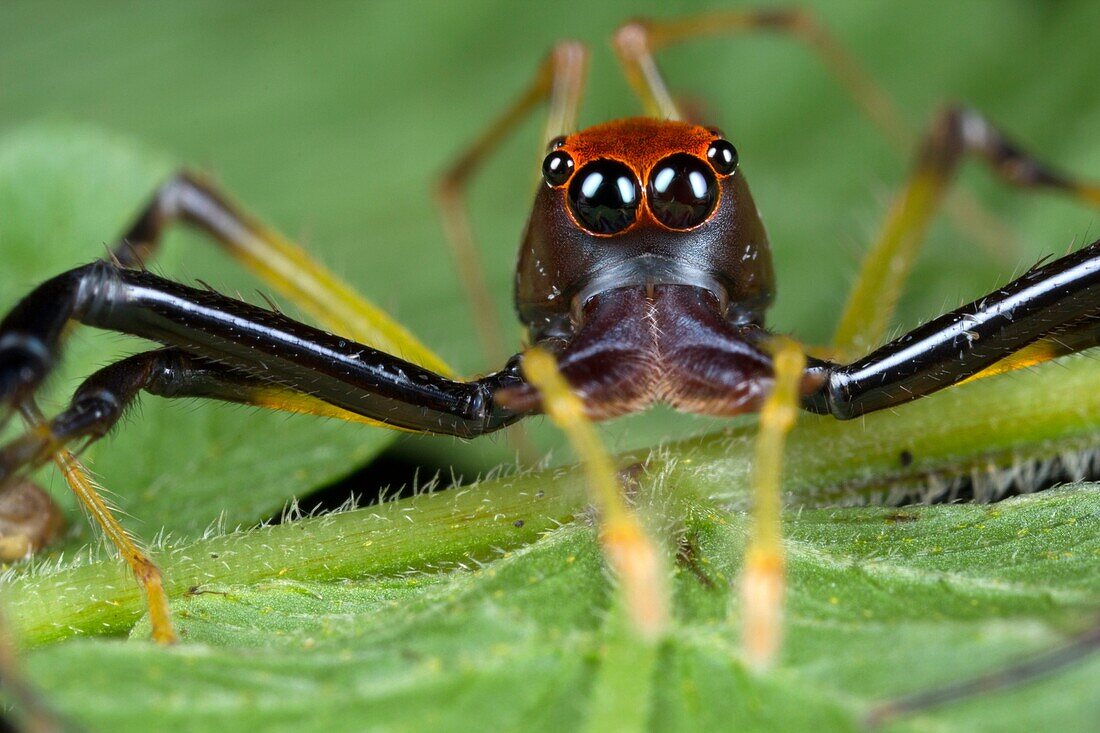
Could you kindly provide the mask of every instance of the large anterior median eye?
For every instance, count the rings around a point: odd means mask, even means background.
[[[596,160],[586,165],[574,175],[568,189],[569,203],[578,221],[589,231],[599,234],[611,234],[621,231],[631,225],[635,220],[640,197],[639,187],[631,170],[622,163],[609,160]]]
[[[717,200],[717,183],[711,167],[703,161],[688,154],[678,153],[663,160],[652,170],[648,186],[649,208],[660,222],[673,229],[689,229],[703,223],[713,210]]]

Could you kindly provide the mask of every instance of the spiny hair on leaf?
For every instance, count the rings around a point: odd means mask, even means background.
[[[853,484],[840,487],[844,495],[833,503],[837,506],[903,506],[915,504],[938,504],[971,501],[979,503],[992,503],[1014,496],[1028,494],[1065,484],[1100,478],[1100,446],[1089,445],[1085,447],[1044,454],[1034,448],[1026,454],[1011,452],[1005,455],[978,456],[963,466],[931,470],[892,481],[878,476],[879,486],[869,487]]]

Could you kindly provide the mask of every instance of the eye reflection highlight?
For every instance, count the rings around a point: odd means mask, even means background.
[[[589,199],[594,198],[602,185],[604,180],[604,176],[597,172],[587,176],[582,184],[581,189],[582,194]]]
[[[620,196],[624,203],[631,204],[635,202],[636,198],[636,189],[633,181],[625,177],[619,177],[616,181],[619,191]]]

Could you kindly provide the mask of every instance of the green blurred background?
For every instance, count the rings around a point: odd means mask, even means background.
[[[93,124],[213,173],[250,208],[300,240],[465,373],[486,370],[430,197],[433,178],[521,88],[553,41],[569,36],[589,42],[594,53],[582,125],[638,112],[605,41],[618,23],[636,14],[676,15],[733,2],[526,2],[479,0],[463,2],[254,3],[194,2],[5,3],[0,9],[0,132],[48,119]],[[702,42],[665,52],[660,61],[674,89],[707,101],[716,121],[735,141],[771,234],[781,290],[772,323],[811,342],[827,339],[861,254],[908,167],[800,45],[766,36]],[[1090,1],[1049,3],[1021,2],[810,2],[918,129],[946,99],[971,102],[1044,157],[1072,170],[1100,175],[1100,47],[1096,43],[1100,4]],[[1061,252],[1095,234],[1095,214],[1049,196],[1021,198],[1005,191],[974,165],[963,173],[964,184],[1013,234],[995,256],[941,220],[904,299],[899,323],[910,324],[989,289],[1043,254]],[[476,235],[504,323],[511,324],[510,291],[515,251],[527,212],[542,120],[532,119],[509,140],[476,180],[470,202]],[[403,439],[395,450],[420,462],[478,471],[508,458],[512,449],[500,439],[467,446],[450,439]],[[621,449],[711,427],[711,422],[658,411],[606,427],[611,442]],[[229,290],[256,286],[213,250],[189,242],[184,264],[170,273],[188,282],[197,278]],[[87,231],[89,257],[118,231]],[[557,441],[544,427],[537,437],[546,446]]]

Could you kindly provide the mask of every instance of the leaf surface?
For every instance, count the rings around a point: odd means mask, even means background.
[[[693,503],[681,528],[692,555],[676,567],[676,622],[652,666],[605,666],[630,643],[619,631],[611,591],[591,529],[579,524],[556,529],[532,545],[472,569],[325,582],[273,578],[245,585],[210,583],[173,605],[186,643],[166,650],[145,642],[88,640],[47,647],[28,656],[31,673],[63,709],[100,730],[143,730],[152,719],[175,730],[382,730],[549,730],[576,729],[607,712],[593,706],[610,687],[612,700],[639,689],[650,706],[636,730],[855,730],[873,702],[986,672],[1058,644],[1092,615],[1100,601],[1100,490],[1084,485],[989,505],[905,509],[904,516],[887,509],[807,510],[788,518],[791,575],[788,639],[780,668],[760,677],[747,672],[741,661],[729,582],[737,576],[746,529],[741,515]],[[1100,710],[1094,694],[1100,656],[1019,690],[969,701],[898,725],[900,729],[1086,730]]]

